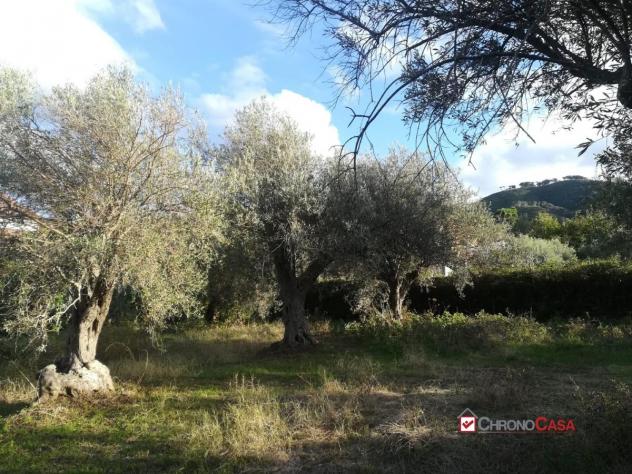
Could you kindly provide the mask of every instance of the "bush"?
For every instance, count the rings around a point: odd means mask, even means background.
[[[322,318],[332,320],[338,320],[349,321],[357,319],[354,308],[357,307],[358,294],[361,292],[362,286],[358,283],[352,281],[342,280],[328,280],[316,283],[308,293],[306,299],[306,308],[307,312],[317,319]]]
[[[487,269],[508,268],[533,268],[543,265],[555,265],[571,263],[576,261],[577,257],[574,249],[556,239],[548,240],[541,238],[537,238],[526,235],[521,235],[517,236],[511,236],[496,248],[492,249],[486,262],[482,262],[482,266]]]
[[[551,337],[549,328],[527,317],[509,317],[504,315],[481,312],[473,316],[457,313],[444,312],[438,315],[428,313],[421,315],[412,314],[399,322],[389,318],[375,317],[362,321],[347,324],[346,328],[347,332],[378,341],[385,346],[396,344],[422,345],[436,352],[468,352],[493,349],[504,344],[534,344],[549,341]]]
[[[451,278],[439,278],[434,280],[432,287],[427,289],[416,287],[410,291],[410,310],[420,313],[430,310],[443,312],[448,310],[473,314],[483,311],[491,313],[518,314],[529,314],[541,321],[557,318],[587,317],[604,320],[619,319],[632,314],[632,264],[623,264],[615,260],[577,263],[565,266],[547,266],[531,269],[500,270],[477,274],[472,277],[473,285],[466,287],[462,297],[457,291]]]

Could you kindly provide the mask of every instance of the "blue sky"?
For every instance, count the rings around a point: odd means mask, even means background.
[[[239,0],[3,0],[0,4],[0,63],[31,70],[45,87],[61,82],[71,81],[80,84],[105,65],[120,62],[129,63],[142,78],[156,87],[169,81],[179,85],[190,104],[206,117],[212,139],[216,139],[235,109],[262,95],[268,95],[282,109],[294,117],[302,127],[314,135],[317,148],[321,152],[353,135],[357,129],[348,125],[350,115],[345,105],[358,106],[368,95],[346,96],[333,108],[333,101],[338,91],[335,81],[335,70],[322,61],[326,40],[318,28],[290,48],[281,25],[269,24],[270,12]],[[528,130],[536,137],[537,145],[521,137],[516,148],[513,132],[505,130],[494,136],[474,156],[475,168],[466,166],[454,156],[453,165],[463,167],[462,178],[482,195],[524,180],[537,180],[571,174],[595,175],[594,162],[589,154],[579,159],[573,147],[592,133],[589,124],[582,124],[573,131],[560,131],[560,122],[553,119],[545,123],[534,119]],[[390,108],[372,128],[370,137],[378,152],[383,153],[394,142],[406,143],[407,131],[397,110]]]

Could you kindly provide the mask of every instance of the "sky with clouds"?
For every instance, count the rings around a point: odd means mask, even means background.
[[[324,153],[332,146],[343,142],[357,132],[355,125],[349,126],[350,112],[345,106],[357,104],[362,98],[347,95],[336,101],[338,76],[336,69],[322,60],[326,44],[318,30],[304,37],[296,44],[289,46],[282,27],[268,22],[270,15],[265,9],[253,7],[253,0],[1,0],[0,5],[0,64],[31,70],[44,87],[65,82],[85,83],[92,75],[107,64],[126,63],[143,79],[155,86],[168,82],[178,84],[191,104],[206,117],[212,139],[218,139],[225,124],[236,109],[263,95],[269,96],[279,108],[291,115],[303,129],[313,134],[315,150]],[[490,137],[474,155],[470,166],[455,157],[452,164],[462,168],[461,177],[483,196],[510,184],[578,174],[593,178],[597,173],[591,153],[578,158],[575,146],[593,133],[589,124],[580,123],[571,131],[561,129],[561,123],[554,118],[547,120],[533,119],[528,128],[536,143],[525,137],[519,138],[517,147],[511,129]],[[408,131],[401,120],[401,110],[390,106],[373,126],[369,137],[376,150],[383,153],[395,142],[407,143]]]

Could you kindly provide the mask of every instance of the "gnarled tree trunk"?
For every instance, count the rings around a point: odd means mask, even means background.
[[[272,249],[275,271],[280,293],[280,297],[283,304],[282,317],[284,324],[284,336],[282,344],[287,347],[293,348],[317,342],[310,332],[305,309],[305,302],[307,293],[319,276],[332,260],[326,256],[320,256],[310,263],[299,276],[296,272],[296,266],[292,256],[283,245],[276,244]]]
[[[114,288],[104,288],[97,291],[91,298],[82,305],[72,318],[67,341],[67,353],[65,359],[69,369],[78,364],[83,365],[96,359],[97,344],[105,321],[108,315],[113,295]]]
[[[310,332],[306,316],[305,307],[306,291],[298,287],[296,279],[291,279],[293,280],[281,285],[280,294],[283,305],[282,313],[282,317],[284,324],[284,333],[283,344],[290,347],[307,344],[313,344],[316,342]]]
[[[385,278],[389,288],[389,308],[394,319],[401,320],[403,316],[404,304],[407,295],[413,283],[419,275],[419,270],[415,270],[402,275],[398,272],[392,272]]]
[[[67,343],[67,350],[65,356],[38,372],[38,394],[40,399],[54,398],[61,394],[72,396],[97,392],[107,392],[113,389],[113,384],[108,368],[96,360],[97,345],[103,326],[108,315],[114,291],[114,287],[103,282],[99,282],[90,296],[86,294],[79,302],[69,324]]]

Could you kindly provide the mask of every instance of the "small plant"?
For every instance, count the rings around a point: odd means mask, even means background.
[[[222,423],[224,430],[224,443],[230,454],[235,457],[255,457],[270,461],[287,460],[289,450],[291,446],[291,431],[286,421],[282,416],[282,405],[278,398],[263,386],[255,384],[254,380],[247,381],[242,378],[232,388],[236,393],[236,399],[228,404],[222,418]]]

